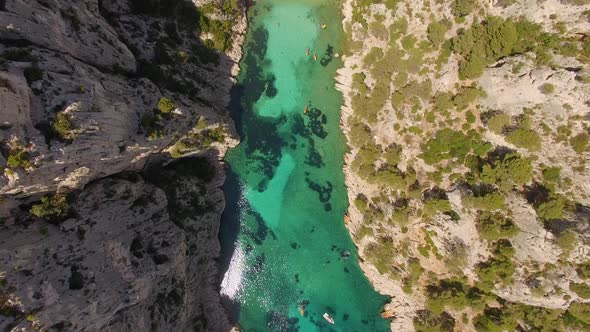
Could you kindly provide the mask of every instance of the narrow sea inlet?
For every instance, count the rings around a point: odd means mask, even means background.
[[[259,0],[249,12],[249,27],[238,82],[233,91],[231,109],[242,140],[240,145],[228,153],[228,178],[224,188],[227,198],[227,206],[223,217],[221,234],[226,271],[221,289],[225,304],[243,331],[389,331],[388,322],[380,317],[380,309],[387,299],[375,292],[358,266],[356,250],[342,221],[348,204],[342,166],[346,146],[339,125],[339,112],[343,97],[334,88],[335,71],[341,64],[337,53],[341,51],[342,31],[339,0]],[[327,312],[335,321],[332,326],[323,316]]]

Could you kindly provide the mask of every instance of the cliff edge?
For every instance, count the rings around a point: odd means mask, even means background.
[[[174,0],[139,1],[135,0],[8,0],[0,2],[0,166],[3,170],[0,182],[0,330],[192,330],[224,331],[231,327],[219,303],[217,265],[219,220],[225,203],[220,187],[225,178],[221,160],[227,149],[237,143],[235,130],[226,109],[241,55],[240,47],[246,27],[245,6],[239,1],[213,2]]]

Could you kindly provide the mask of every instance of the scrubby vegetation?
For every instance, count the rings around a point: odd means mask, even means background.
[[[453,39],[453,51],[459,54],[463,57],[459,70],[459,77],[463,79],[476,79],[482,74],[485,67],[504,57],[530,51],[536,53],[537,61],[541,63],[548,63],[552,60],[549,54],[549,50],[563,51],[562,44],[559,37],[542,31],[541,26],[522,19],[515,20],[496,17],[487,17],[483,22],[475,24]],[[540,88],[543,93],[552,93],[554,89],[553,85],[546,83]]]
[[[74,126],[72,122],[71,117],[68,113],[62,112],[58,112],[55,117],[54,122],[53,120],[52,127],[53,131],[58,138],[63,141],[70,141],[74,139],[75,135],[73,132]]]
[[[30,159],[30,155],[28,149],[19,141],[17,140],[10,143],[7,147],[6,166],[12,171],[19,169],[27,169],[33,167],[33,164]]]
[[[486,211],[479,213],[476,226],[480,237],[489,241],[495,241],[504,238],[509,238],[515,236],[518,232],[518,228],[516,227],[511,219],[506,217],[500,212],[491,213]]]
[[[31,167],[32,165],[28,158],[28,152],[21,148],[15,148],[11,150],[7,160],[7,164],[9,168],[15,170],[13,169],[21,168],[25,169]]]
[[[438,132],[434,138],[428,141],[423,148],[423,152],[420,157],[428,164],[434,164],[441,161],[451,159],[456,159],[459,163],[463,163],[466,157],[470,154],[481,156],[491,149],[491,145],[490,144],[477,139],[478,135],[474,133],[470,133],[473,135],[467,135],[462,132],[445,128]]]
[[[509,154],[498,160],[493,161],[489,164],[483,165],[481,176],[482,180],[486,183],[498,186],[501,190],[506,191],[519,187],[531,181],[532,177],[532,168],[530,160],[521,158],[521,157],[515,154]]]
[[[218,126],[210,128],[203,117],[201,117],[191,132],[183,138],[176,142],[170,149],[170,153],[173,158],[178,158],[187,153],[197,151],[200,149],[209,147],[214,143],[222,143],[225,141],[226,133],[223,127]]]
[[[210,2],[197,8],[190,2],[179,0],[155,1],[150,1],[132,0],[133,10],[139,13],[162,15],[162,16],[175,17],[184,25],[198,30],[202,36],[207,36],[204,43],[209,47],[221,51],[227,51],[231,48],[233,41],[233,36],[232,29],[240,13],[240,3],[238,0],[216,1]],[[216,15],[221,15],[222,19],[211,19]]]
[[[148,139],[149,140],[154,140],[162,138],[166,134],[165,128],[165,124],[167,120],[171,119],[172,115],[172,112],[175,108],[174,102],[167,98],[163,97],[159,99],[156,108],[143,114],[140,122],[140,126],[143,131]]]
[[[163,97],[158,101],[157,108],[160,112],[164,114],[168,114],[172,112],[174,109],[175,108],[174,105],[173,101],[167,98]]]
[[[56,223],[60,222],[64,220],[68,217],[71,212],[71,209],[66,194],[57,194],[50,196],[43,196],[39,203],[33,205],[30,210],[31,214],[37,217],[45,220],[52,223]]]

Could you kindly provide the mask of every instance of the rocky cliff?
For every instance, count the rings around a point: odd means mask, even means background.
[[[91,331],[108,330],[229,330],[229,324],[218,302],[216,257],[219,253],[217,231],[224,200],[219,188],[225,176],[219,160],[237,140],[226,107],[237,68],[246,22],[243,4],[233,1],[209,3],[178,0],[137,1],[133,0],[8,0],[0,2],[0,139],[2,143],[0,165],[5,170],[0,179],[0,253],[0,328]],[[166,166],[174,158],[182,159]]]
[[[363,270],[379,292],[391,296],[391,303],[385,306],[393,331],[589,331],[590,303],[588,184],[590,148],[589,98],[590,48],[589,1],[469,0],[437,1],[420,0],[384,1],[345,0],[343,24],[348,37],[343,67],[337,80],[346,100],[341,121],[351,149],[345,167],[350,204],[347,226],[359,248]]]

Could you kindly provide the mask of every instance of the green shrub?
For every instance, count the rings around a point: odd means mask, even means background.
[[[586,280],[590,280],[590,261],[586,261],[586,262],[578,264],[577,268],[576,266],[576,271],[578,275],[579,278]]]
[[[478,332],[522,331],[564,331],[563,316],[563,310],[546,308],[520,304],[507,303],[501,300],[502,307],[486,307],[482,314],[478,315],[474,320],[474,326]]]
[[[412,287],[417,284],[420,278],[424,274],[424,269],[421,265],[418,259],[412,257],[408,259],[407,269],[407,276],[403,280],[404,284],[402,288],[404,292],[410,294],[412,291]]]
[[[413,319],[413,323],[414,329],[418,332],[451,332],[455,331],[455,321],[453,317],[449,314],[445,312],[438,315],[428,310],[419,310],[416,315]]]
[[[453,98],[453,103],[457,108],[459,110],[463,110],[469,107],[473,103],[480,98],[485,96],[485,92],[479,88],[471,87],[462,87]]]
[[[357,240],[358,241],[362,240],[364,237],[369,236],[373,236],[374,232],[372,228],[363,225],[355,235],[355,237]]]
[[[481,238],[490,241],[495,241],[501,238],[509,238],[515,236],[519,231],[517,227],[512,220],[499,213],[482,212],[478,215],[476,227]]]
[[[362,147],[359,150],[351,164],[351,169],[355,172],[362,178],[366,180],[374,173],[375,169],[375,163],[379,158],[381,153],[380,149],[378,149],[372,144],[367,144]]]
[[[444,42],[445,38],[444,38],[447,31],[448,31],[452,24],[449,20],[444,19],[440,21],[435,21],[430,23],[427,28],[427,37],[434,45],[438,45]]]
[[[544,94],[553,94],[555,90],[555,86],[553,84],[549,83],[543,83],[539,88],[540,91]]]
[[[182,139],[178,141],[171,147],[170,152],[172,158],[179,158],[185,153],[191,149],[194,148],[193,144],[188,140],[186,139]]]
[[[382,237],[378,237],[376,242],[371,242],[365,249],[365,253],[367,260],[373,264],[381,274],[385,274],[391,272],[392,268],[392,264],[394,255],[394,246],[392,238]]]
[[[390,27],[390,43],[395,41],[399,39],[402,35],[407,33],[407,31],[409,24],[407,20],[403,15],[402,17],[401,17],[395,21],[393,23]]]
[[[577,135],[570,139],[570,143],[572,147],[572,148],[576,153],[581,154],[586,151],[587,151],[590,138],[590,135],[584,132]]]
[[[225,132],[223,128],[221,127],[217,127],[207,131],[202,144],[206,147],[210,146],[211,144],[215,142],[219,143],[223,143],[225,139]]]
[[[485,210],[489,211],[496,210],[500,209],[504,207],[504,195],[498,192],[493,192],[486,195],[477,197],[469,196],[463,197],[463,205],[468,208],[471,208],[479,210]]]
[[[491,307],[486,306],[485,310],[474,319],[474,326],[477,332],[495,332],[514,331],[517,326],[518,326],[518,322],[513,315],[509,310],[503,310],[499,308]]]
[[[417,41],[416,37],[414,35],[410,34],[402,38],[401,43],[402,47],[407,51],[408,51],[414,48],[414,46]]]
[[[25,169],[29,168],[33,166],[29,159],[29,154],[24,148],[20,146],[16,146],[10,150],[7,159],[7,165],[11,170],[15,170],[19,168]]]
[[[476,119],[475,116],[472,111],[467,111],[465,115],[466,123],[469,124],[474,124]]]
[[[429,199],[424,202],[424,213],[427,217],[431,217],[437,214],[438,213],[442,213],[452,211],[452,209],[449,201],[444,199]]]
[[[563,231],[557,236],[556,241],[556,243],[560,248],[562,251],[562,256],[563,256],[567,257],[572,250],[576,247],[577,243],[577,238],[576,233],[570,230],[565,230],[567,231]]]
[[[452,97],[450,93],[446,93],[438,92],[435,96],[433,100],[433,110],[437,113],[444,115],[448,113],[448,111],[452,109],[454,105],[453,104]]]
[[[536,208],[537,216],[542,220],[550,220],[561,219],[563,216],[563,212],[565,205],[565,201],[560,197],[552,197],[549,201],[539,204]]]
[[[377,170],[367,179],[369,183],[373,183],[380,184],[384,185],[395,190],[403,190],[406,186],[406,182],[403,174],[396,166],[388,165]]]
[[[165,132],[163,125],[161,123],[163,119],[161,112],[156,110],[155,111],[149,112],[144,113],[141,119],[141,127],[146,136],[149,140],[153,140],[162,138],[164,136]]]
[[[496,184],[502,191],[509,191],[515,187],[519,187],[529,182],[532,178],[532,168],[530,160],[522,158],[516,154],[509,154],[502,159],[492,164],[485,164],[482,169],[481,176],[482,181],[489,184]]]
[[[580,322],[586,325],[586,328],[590,327],[590,303],[583,303],[575,302],[570,305],[570,306],[567,311],[567,312]]]
[[[515,64],[514,64],[512,68],[511,72],[516,75],[516,74],[520,73],[522,69],[523,69],[525,64],[523,62],[519,62]]]
[[[71,116],[64,112],[58,112],[52,125],[53,130],[57,137],[61,140],[66,140],[64,141],[72,140],[76,137],[72,131],[74,128],[73,124],[71,121]]]
[[[582,6],[590,4],[590,0],[565,0],[566,3],[578,6]]]
[[[426,308],[436,314],[440,314],[445,311],[446,308],[457,310],[461,310],[465,308],[471,308],[474,310],[483,309],[486,301],[486,296],[480,289],[467,285],[465,281],[459,278],[454,278],[450,279],[439,280],[438,284],[434,285],[430,285],[426,287],[426,294],[427,298],[426,303]]]
[[[205,44],[209,47],[224,52],[228,51],[231,49],[233,42],[233,34],[232,29],[237,19],[238,12],[237,11],[238,5],[236,4],[233,8],[229,9],[219,8],[218,10],[226,16],[229,16],[228,19],[221,20],[211,19],[205,15],[200,15],[198,26],[201,32],[210,34],[213,39],[207,39]],[[225,1],[226,4],[236,2],[234,1]],[[205,12],[210,10],[204,9]]]
[[[389,145],[391,146],[386,147],[383,153],[383,157],[387,163],[387,164],[392,165],[397,165],[401,160],[401,155],[403,150],[401,146],[395,144]]]
[[[181,64],[185,64],[188,60],[188,55],[185,51],[181,50],[177,52],[177,54],[176,58],[177,62]]]
[[[373,136],[371,132],[370,128],[357,118],[352,118],[349,125],[349,130],[350,130],[348,135],[349,141],[353,147],[359,147],[363,146],[367,144],[373,144]]]
[[[584,299],[590,299],[590,287],[588,284],[584,283],[579,283],[571,282],[569,286],[569,289],[574,292],[580,297]]]
[[[496,248],[494,252],[495,256],[489,259],[485,262],[481,263],[476,266],[476,271],[479,281],[480,288],[486,291],[490,291],[494,289],[495,284],[499,282],[503,284],[511,284],[513,280],[513,275],[516,270],[516,268],[512,260],[512,256],[514,255],[514,250],[510,242],[510,241],[502,239],[496,242]]]
[[[380,40],[387,41],[387,40],[389,36],[389,32],[388,30],[382,22],[373,22],[369,24],[369,31],[371,35]]]
[[[544,181],[551,183],[559,183],[561,180],[561,174],[560,176],[561,168],[559,167],[544,167],[542,171]]]
[[[532,130],[526,129],[518,128],[511,132],[506,136],[506,140],[510,143],[516,146],[521,148],[525,148],[531,151],[539,151],[541,148],[541,138],[539,134]]]
[[[475,24],[470,28],[464,31],[453,39],[453,51],[461,55],[464,60],[460,63],[459,74],[461,79],[474,79],[480,76],[484,67],[502,58],[515,53],[522,53],[532,50],[538,50],[538,54],[548,47],[546,44],[550,43],[547,39],[543,40],[544,35],[541,34],[541,29],[539,25],[524,20],[520,20],[515,22],[510,19],[505,20],[498,17],[488,17],[485,21]],[[465,10],[460,14],[465,14]]]
[[[478,78],[482,75],[486,65],[486,63],[483,58],[478,57],[474,56],[474,57],[468,60],[464,60],[459,63],[458,75],[461,80],[474,79]]]
[[[369,51],[363,60],[364,65],[368,67],[373,66],[377,61],[383,57],[383,51],[382,49],[377,47],[372,47]]]
[[[55,223],[60,222],[64,220],[69,216],[70,212],[70,207],[68,203],[67,198],[65,194],[56,194],[52,196],[46,196],[42,197],[40,202],[32,206],[30,210],[30,213],[49,222]]]
[[[493,132],[497,134],[502,134],[503,131],[505,127],[509,126],[511,123],[511,119],[509,115],[505,113],[500,113],[487,120],[487,125],[489,129]]]
[[[157,107],[160,112],[166,114],[171,113],[174,109],[174,103],[170,99],[163,97],[161,97],[158,102]]]
[[[354,203],[355,207],[363,214],[367,211],[368,205],[369,204],[368,199],[365,195],[361,194],[358,194],[353,203]]]
[[[456,17],[463,17],[468,15],[473,11],[475,10],[477,5],[475,1],[473,0],[455,0],[452,6],[452,14]]]
[[[422,148],[423,153],[419,155],[426,163],[431,165],[444,160],[456,158],[462,164],[467,156],[470,154],[480,155],[484,154],[491,149],[491,145],[486,142],[480,141],[475,137],[465,135],[463,132],[455,131],[448,128],[444,128],[436,133],[434,138],[429,140]]]

